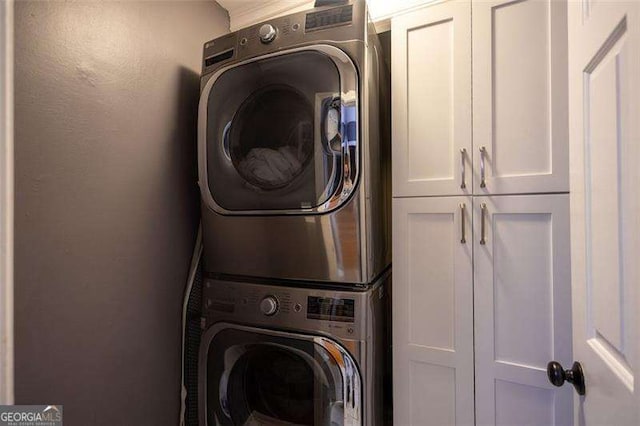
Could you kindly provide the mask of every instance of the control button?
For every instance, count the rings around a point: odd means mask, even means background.
[[[260,39],[263,43],[269,43],[273,41],[276,37],[276,30],[274,26],[270,24],[265,24],[260,27],[259,31],[259,35]]]
[[[302,305],[300,303],[296,303],[294,306],[294,311],[296,312],[300,312],[302,309]]]
[[[267,316],[271,316],[278,312],[278,300],[273,296],[267,296],[260,302],[260,309],[263,314]]]
[[[301,26],[297,23],[294,23],[292,27],[293,31],[297,31],[300,27]]]
[[[245,45],[247,44],[248,40],[246,37],[243,37],[240,41],[240,45],[244,46]]]

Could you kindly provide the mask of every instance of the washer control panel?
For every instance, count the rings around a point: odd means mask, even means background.
[[[345,322],[354,322],[355,318],[355,300],[351,298],[321,297],[315,296],[307,296],[307,318],[313,319],[327,320]]]
[[[269,316],[276,314],[278,310],[278,299],[274,296],[269,295],[269,296],[264,297],[260,303],[260,310],[264,315]]]
[[[207,323],[211,324],[217,322],[224,321],[276,328],[280,328],[321,331],[345,338],[356,339],[366,335],[366,321],[369,292],[355,290],[347,292],[325,289],[279,286],[221,280],[206,278],[204,284],[204,310]]]

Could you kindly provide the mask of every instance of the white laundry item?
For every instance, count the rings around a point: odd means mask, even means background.
[[[293,423],[276,419],[270,416],[266,416],[258,412],[253,411],[243,424],[243,426],[297,426]]]
[[[338,426],[344,424],[344,406],[343,401],[333,401],[328,408],[329,410],[329,420],[331,426]]]
[[[257,180],[270,186],[280,186],[288,183],[291,179],[297,175],[302,167],[302,163],[298,158],[293,147],[285,146],[277,149],[261,148],[252,148],[247,155],[239,164],[239,169],[242,174],[252,176]]]

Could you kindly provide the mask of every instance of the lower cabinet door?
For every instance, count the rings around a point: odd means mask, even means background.
[[[394,425],[473,425],[474,418],[472,253],[471,197],[437,197],[433,198],[396,198],[393,202],[393,253],[394,257],[393,298],[393,316]]]
[[[569,200],[568,194],[542,195],[480,197],[474,198],[474,280],[476,425],[573,425],[572,386],[557,388],[548,383],[545,366],[551,360],[559,361],[563,365],[569,365],[573,362],[571,350],[571,310]]]

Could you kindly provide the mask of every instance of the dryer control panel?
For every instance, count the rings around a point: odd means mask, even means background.
[[[361,0],[349,0],[338,6],[331,4],[317,7],[308,11],[303,11],[265,21],[206,42],[204,46],[202,76],[208,74],[222,67],[254,57],[312,44],[338,44],[342,45],[356,41],[364,45],[367,20],[366,2]]]
[[[337,7],[321,11],[308,13],[305,19],[305,32],[313,31],[331,27],[350,24],[353,19],[353,5],[346,5],[348,6]]]

